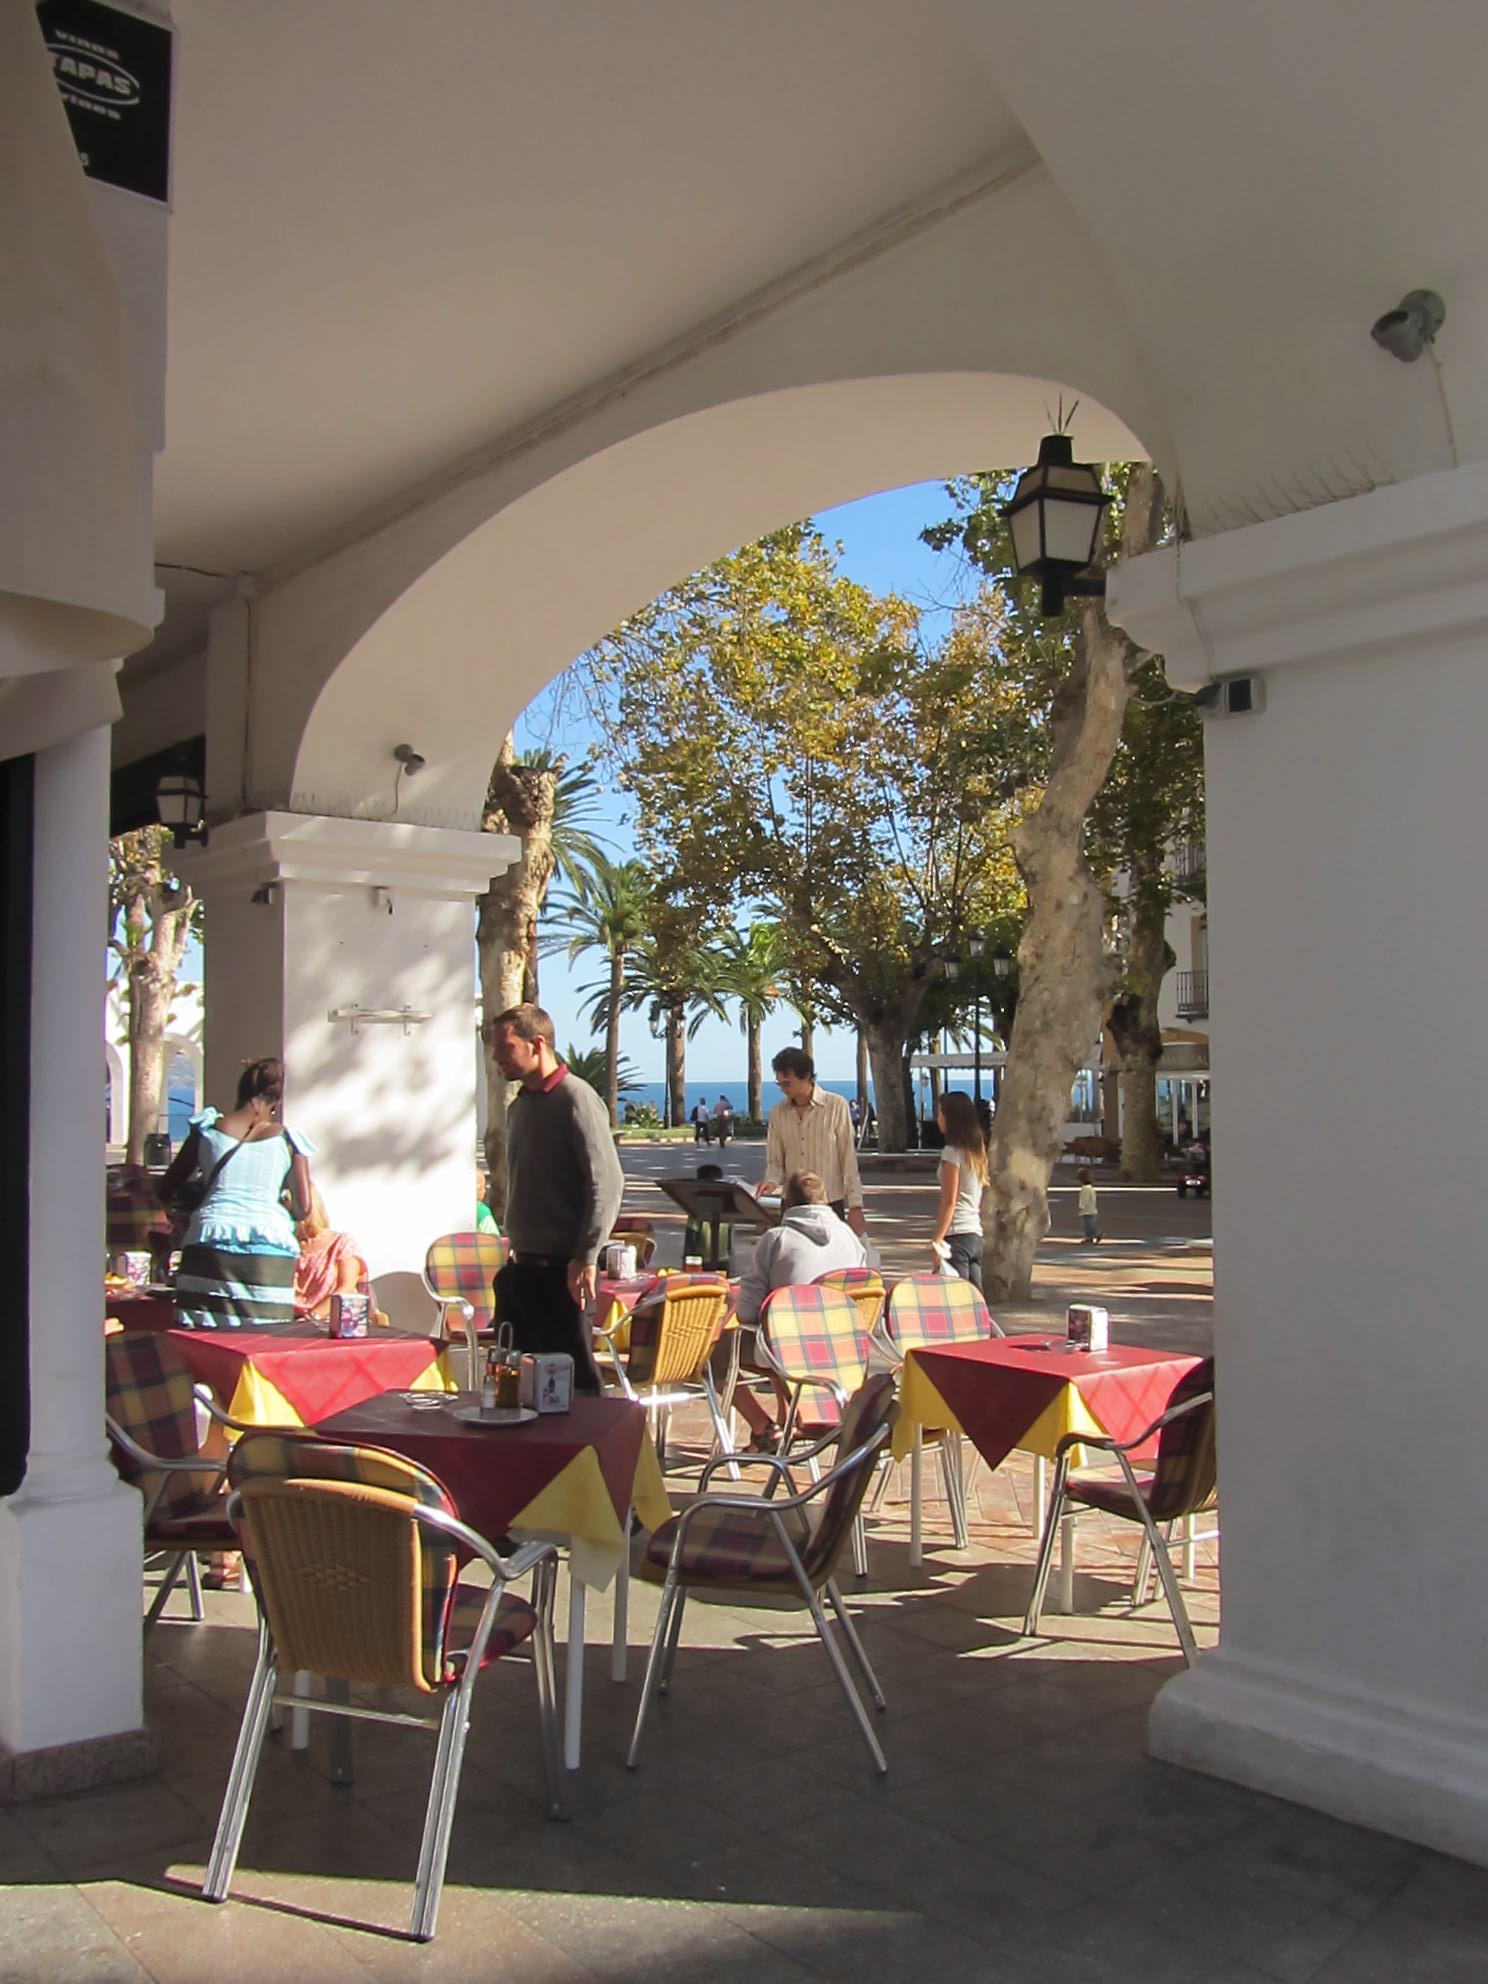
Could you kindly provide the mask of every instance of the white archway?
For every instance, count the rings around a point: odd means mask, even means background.
[[[476,825],[497,747],[514,718],[573,657],[667,587],[711,559],[785,522],[883,489],[1032,458],[1054,403],[1078,397],[1067,384],[1006,374],[944,374],[852,380],[755,395],[662,424],[582,460],[508,504],[433,563],[370,627],[331,674],[310,715],[295,761],[291,807],[297,811],[387,819],[392,813],[395,743],[411,742],[427,761],[416,785],[402,785],[398,817],[431,826]],[[1144,446],[1115,415],[1083,398],[1075,432],[1081,452],[1095,459],[1138,459]]]

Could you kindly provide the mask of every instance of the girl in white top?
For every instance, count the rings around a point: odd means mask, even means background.
[[[940,1198],[932,1244],[932,1254],[938,1267],[942,1245],[948,1250],[950,1263],[957,1273],[981,1291],[983,1244],[981,1202],[988,1178],[988,1163],[985,1139],[973,1100],[962,1091],[946,1092],[937,1107],[937,1122],[946,1140],[940,1161]]]

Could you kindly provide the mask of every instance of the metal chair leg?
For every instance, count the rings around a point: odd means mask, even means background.
[[[200,1566],[197,1553],[193,1551],[187,1554],[185,1565],[185,1572],[192,1619],[196,1624],[204,1621],[205,1613],[200,1575]]]
[[[854,1519],[851,1540],[852,1555],[855,1576],[860,1580],[866,1579],[868,1573],[866,1527],[863,1513],[860,1508]]]
[[[824,1589],[847,1643],[857,1662],[868,1686],[876,1707],[881,1711],[886,1710],[887,1702],[865,1649],[843,1601],[835,1580],[828,1580]]]
[[[881,1774],[887,1774],[887,1762],[857,1689],[833,1637],[818,1597],[803,1574],[798,1572],[798,1578],[819,1637],[827,1653],[840,1684],[848,1700],[877,1770]]]
[[[1157,1569],[1187,1665],[1193,1666],[1198,1658],[1198,1650],[1179,1585],[1166,1547],[1144,1502],[1136,1496],[1137,1508],[1150,1542]]]
[[[266,1634],[261,1628],[259,1654],[250,1689],[202,1891],[206,1900],[220,1902],[227,1898],[240,1847],[275,1687],[276,1672]]]
[[[181,1576],[190,1552],[181,1551],[173,1554],[164,1571],[161,1582],[144,1621],[144,1634],[147,1638],[160,1617],[169,1598]]]
[[[448,1690],[441,1716],[435,1760],[429,1790],[409,1928],[410,1937],[421,1942],[433,1939],[446,1861],[468,1712],[464,1686]]]
[[[539,1565],[534,1584],[538,1626],[533,1638],[533,1657],[538,1693],[550,1816],[556,1819],[567,1817],[558,1718],[558,1692],[553,1620],[557,1575],[556,1563],[550,1561]]]
[[[1055,1546],[1059,1532],[1070,1460],[1066,1454],[1057,1461],[1053,1486],[1043,1527],[1033,1586],[1023,1628],[1025,1636],[1036,1636],[1043,1605]]]
[[[943,1476],[952,1523],[954,1547],[964,1551],[969,1545],[969,1533],[967,1523],[961,1462],[961,1442],[959,1434],[950,1429],[941,1432],[940,1447]]]
[[[722,1402],[717,1391],[711,1370],[705,1365],[703,1376],[705,1392],[715,1435],[715,1453],[732,1453],[733,1445]],[[741,1480],[741,1472],[736,1461],[730,1459],[726,1464],[726,1471],[733,1480]]]
[[[671,1617],[662,1670],[659,1681],[659,1693],[665,1694],[669,1693],[684,1611],[688,1593],[685,1583],[679,1585]]]
[[[665,1582],[643,1683],[636,1721],[627,1758],[627,1768],[636,1769],[645,1725],[658,1688],[672,1613],[680,1588],[675,1571],[669,1571]]]

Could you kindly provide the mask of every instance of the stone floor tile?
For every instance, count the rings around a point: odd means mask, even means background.
[[[12,1811],[0,1809],[0,1886],[18,1885],[31,1882],[43,1883],[58,1876],[58,1864],[39,1842],[35,1835],[24,1827]]]
[[[1102,1901],[1091,1900],[1041,1921],[1015,1937],[983,1946],[980,1969],[945,1976],[942,1984],[1199,1984],[1216,1966],[1213,1953],[1139,1920]]]
[[[1197,1879],[1218,1870],[1228,1877],[1247,1877],[1315,1906],[1332,1908],[1359,1922],[1374,1913],[1418,1871],[1425,1856],[1421,1848],[1319,1814],[1292,1808],[1278,1815],[1262,1818],[1226,1839],[1195,1854],[1188,1864]],[[1484,1895],[1488,1898],[1488,1876],[1483,1876]],[[1484,1925],[1488,1930],[1488,1912],[1485,1908]]]
[[[7,1886],[0,1912],[0,1984],[96,1984],[149,1984],[150,1973],[74,1886]]]
[[[18,1823],[61,1869],[69,1871],[96,1865],[118,1850],[141,1851],[195,1838],[202,1830],[200,1815],[166,1784],[153,1780],[18,1805],[12,1812]]]
[[[1431,1921],[1478,1932],[1488,1950],[1488,1869],[1452,1858],[1421,1852],[1418,1868],[1400,1888],[1394,1900],[1399,1909]]]
[[[821,1974],[740,1927],[721,1910],[690,1901],[641,1899],[620,1895],[533,1892],[508,1895],[504,1904],[518,1919],[596,1977],[614,1984],[703,1984],[703,1979],[737,1979],[743,1984],[806,1984]]]
[[[1488,1977],[1488,1943],[1480,1929],[1455,1921],[1430,1921],[1391,1904],[1358,1929],[1344,1948],[1315,1974],[1311,1984],[1484,1984]]]
[[[1120,1891],[1112,1900],[1135,1919],[1207,1947],[1214,1955],[1241,1958],[1284,1984],[1306,1984],[1354,1935],[1357,1925],[1349,1916],[1304,1902],[1235,1870],[1197,1855],[1183,1862],[1177,1871],[1162,1870]]]

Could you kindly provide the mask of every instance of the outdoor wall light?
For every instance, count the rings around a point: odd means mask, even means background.
[[[1105,573],[1089,574],[1103,515],[1110,500],[1101,487],[1095,467],[1074,462],[1071,439],[1064,433],[1053,433],[1041,440],[1036,466],[1024,472],[1004,513],[1010,533],[1015,564],[1019,575],[1041,580],[1041,612],[1052,617],[1062,612],[1067,598],[1104,596]]]
[[[1403,362],[1414,362],[1433,341],[1445,320],[1445,305],[1440,295],[1429,289],[1417,289],[1406,294],[1397,307],[1378,318],[1371,327],[1371,336],[1383,349]]]
[[[170,772],[162,776],[157,785],[156,794],[159,822],[171,832],[174,846],[179,851],[194,839],[205,845],[209,837],[204,818],[204,791],[200,781],[188,772]]]

